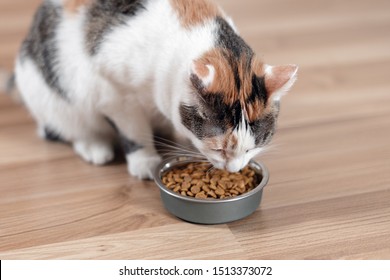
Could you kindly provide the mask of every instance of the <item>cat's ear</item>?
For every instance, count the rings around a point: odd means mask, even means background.
[[[298,65],[290,65],[276,66],[264,65],[264,76],[265,86],[267,90],[268,98],[272,98],[274,100],[280,100],[281,97],[290,90],[297,78]]]
[[[191,66],[191,69],[190,78],[193,85],[198,91],[203,91],[212,85],[213,82],[215,77],[215,69],[213,65],[209,64],[205,64],[199,61],[194,61]]]

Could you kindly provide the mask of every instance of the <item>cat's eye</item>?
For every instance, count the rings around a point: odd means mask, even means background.
[[[206,112],[200,111],[199,112],[200,117],[204,119],[208,119],[207,115],[204,113]]]
[[[224,150],[222,149],[212,149],[212,151],[218,152],[222,152]]]

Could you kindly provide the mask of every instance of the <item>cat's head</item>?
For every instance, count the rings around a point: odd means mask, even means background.
[[[257,155],[271,140],[275,130],[279,109],[280,97],[287,92],[296,80],[297,66],[293,65],[277,66],[270,66],[262,63],[253,56],[242,56],[239,60],[232,54],[222,49],[216,49],[207,53],[193,63],[189,79],[191,91],[190,98],[182,102],[179,109],[182,124],[192,134],[190,138],[195,146],[216,168],[225,169],[231,172],[237,172],[247,165],[250,159]]]

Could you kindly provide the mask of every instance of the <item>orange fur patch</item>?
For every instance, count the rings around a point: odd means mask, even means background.
[[[203,144],[209,149],[222,149],[222,150],[221,154],[223,158],[227,159],[233,150],[237,147],[238,139],[233,134],[227,133],[228,134],[211,137],[203,140]]]
[[[237,136],[233,135],[230,137],[229,146],[228,145],[229,149],[234,150],[236,149],[238,144],[238,140]]]
[[[69,12],[73,13],[77,12],[77,11],[80,7],[89,5],[93,0],[64,0],[64,9]]]
[[[217,6],[213,3],[207,0],[170,0],[172,6],[177,12],[182,25],[186,28],[196,25],[200,24],[210,19],[214,18],[220,14]]]
[[[196,69],[199,70],[199,74],[202,78],[208,75],[209,71],[205,65],[212,65],[215,69],[215,74],[214,79],[212,83],[207,89],[208,92],[215,93],[223,93],[225,96],[225,103],[230,105],[236,94],[235,89],[234,73],[233,73],[228,61],[220,49],[214,49],[204,54],[200,59],[195,62]]]
[[[252,92],[252,78],[255,73],[259,77],[264,75],[263,68],[263,63],[254,58],[250,62],[244,54],[237,63],[237,69],[240,82],[240,92],[237,91],[235,74],[232,68],[231,61],[235,61],[235,58],[225,50],[219,49],[213,49],[205,54],[195,62],[195,68],[198,74],[201,78],[208,77],[209,71],[206,65],[212,65],[215,69],[215,75],[212,84],[207,89],[207,93],[224,94],[224,102],[229,105],[233,104],[238,100],[240,100],[241,105],[245,110],[247,114],[246,118],[251,122],[258,120],[262,116],[265,111],[263,103],[259,100],[256,101],[249,104],[246,101]]]
[[[203,144],[209,149],[220,149],[222,147],[222,143],[223,139],[221,136],[213,136],[215,137],[211,137],[204,139],[203,140]]]
[[[228,159],[234,156],[235,153],[234,152],[236,149],[238,144],[238,140],[236,136],[232,133],[226,135],[223,141],[223,145],[224,151],[222,152],[222,156],[226,159]]]
[[[265,109],[263,103],[259,102],[261,101],[257,101],[251,104],[247,104],[246,108],[247,118],[249,122],[254,122],[259,119],[260,119],[263,114],[265,113]]]

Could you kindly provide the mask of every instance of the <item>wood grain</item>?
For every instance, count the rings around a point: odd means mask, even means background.
[[[257,158],[266,164],[271,174],[270,182],[265,189],[262,205],[253,215],[240,221],[218,226],[205,226],[188,224],[172,216],[163,208],[157,187],[151,182],[142,182],[128,176],[124,162],[120,160],[105,167],[93,167],[80,160],[67,145],[44,142],[36,136],[34,122],[22,104],[14,103],[9,96],[0,95],[0,259],[390,259],[390,51],[390,2],[386,0],[323,0],[312,2],[304,0],[247,0],[239,1],[217,0],[234,19],[242,35],[268,64],[296,63],[300,66],[298,82],[290,94],[283,99],[278,131],[269,152]],[[0,66],[11,71],[17,51],[39,1],[1,0],[0,8]]]

